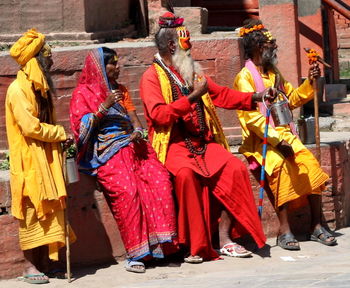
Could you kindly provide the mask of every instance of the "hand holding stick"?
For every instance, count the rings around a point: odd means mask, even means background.
[[[321,157],[320,142],[319,119],[318,95],[318,91],[317,80],[320,76],[320,71],[319,66],[317,62],[318,62],[329,68],[331,68],[331,66],[322,59],[314,49],[306,48],[303,49],[308,53],[309,63],[312,66],[309,71],[309,79],[311,84],[312,82],[314,93],[314,107],[315,129],[316,151],[316,158],[320,163]]]

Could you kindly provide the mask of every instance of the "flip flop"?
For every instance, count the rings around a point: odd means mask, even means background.
[[[124,267],[126,270],[127,271],[137,273],[145,273],[146,270],[145,267],[144,263],[138,261],[134,261],[131,259],[126,259],[125,262]],[[142,268],[136,268],[133,266],[142,266]]]
[[[313,232],[310,236],[310,240],[318,242],[327,246],[333,246],[337,244],[337,241],[334,236],[330,233],[323,227],[322,226],[319,228],[314,230]],[[334,237],[334,239],[330,241],[327,241],[327,240],[332,237]]]
[[[224,245],[220,250],[221,255],[224,255],[232,257],[237,257],[242,258],[251,257],[252,252],[251,251],[247,251],[242,253],[238,252],[238,249],[236,248],[244,247],[234,242],[232,242]]]
[[[17,280],[32,284],[44,284],[49,283],[49,280],[47,279],[33,279],[31,278],[43,277],[47,276],[43,273],[39,273],[37,274],[27,274],[23,276],[19,277],[17,277]]]
[[[286,250],[294,251],[299,250],[300,250],[300,247],[298,242],[295,238],[293,234],[290,232],[277,236],[277,245]],[[294,243],[298,245],[287,245],[291,243]]]
[[[193,256],[194,255],[190,255],[186,257],[185,256],[184,261],[185,263],[196,264],[202,263],[203,262],[203,258],[197,255]]]

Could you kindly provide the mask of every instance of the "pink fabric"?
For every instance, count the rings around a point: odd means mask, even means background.
[[[260,74],[255,65],[251,60],[252,59],[248,59],[245,63],[245,67],[250,71],[253,77],[255,85],[256,91],[256,92],[260,92],[264,91],[267,87],[264,86],[263,80]],[[259,103],[258,106],[261,113],[266,117],[267,113],[265,105],[263,103]],[[292,133],[298,137],[298,134],[296,130],[296,126],[295,126],[294,122],[290,122],[289,125]],[[272,117],[270,114],[269,125],[275,129],[275,125]],[[279,89],[284,92],[284,87],[282,83],[280,83],[280,85]]]
[[[104,165],[98,168],[97,175],[99,183],[103,186],[104,194],[116,221],[126,250],[129,257],[136,260],[149,256],[163,258],[165,254],[175,252],[177,248],[176,231],[176,218],[173,198],[172,193],[172,187],[167,170],[158,160],[155,153],[149,143],[143,141],[139,143],[132,143],[128,146],[123,148],[117,153]]]
[[[264,85],[263,80],[260,74],[255,65],[251,60],[252,59],[248,59],[245,63],[245,67],[250,71],[253,77],[256,90],[256,92],[261,92],[265,90],[266,88]],[[267,113],[264,103],[259,103],[258,106],[261,113],[266,117]],[[270,116],[269,122],[271,127],[275,128],[275,125],[272,117]]]

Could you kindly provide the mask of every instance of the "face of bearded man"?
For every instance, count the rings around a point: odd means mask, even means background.
[[[194,73],[202,74],[201,73],[201,68],[199,64],[195,62],[194,61],[191,55],[191,49],[185,50],[181,49],[177,44],[174,55],[172,55],[172,63],[173,65],[180,74],[184,80],[188,83],[190,87],[193,87]]]
[[[275,44],[273,45],[270,44],[272,43],[266,43],[264,46],[263,51],[261,57],[262,61],[262,65],[264,68],[265,69],[270,69],[276,66],[278,61],[277,58],[277,49]]]

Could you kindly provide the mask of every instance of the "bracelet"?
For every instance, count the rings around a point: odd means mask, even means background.
[[[109,110],[109,109],[106,108],[103,104],[102,102],[99,107],[99,110],[101,110],[105,112],[107,114]]]
[[[138,132],[140,134],[143,139],[144,137],[144,135],[143,128],[139,127],[136,127],[133,132]]]
[[[102,112],[98,110],[98,111],[94,113],[96,117],[98,117],[100,119],[104,117],[106,115],[102,113],[100,113]]]

